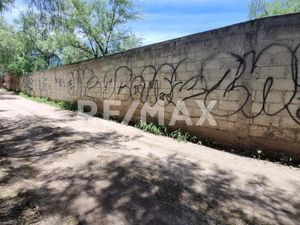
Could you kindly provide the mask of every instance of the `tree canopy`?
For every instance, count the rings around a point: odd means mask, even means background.
[[[8,8],[9,6],[13,4],[14,0],[1,0],[0,3],[0,12],[2,12]]]
[[[53,12],[59,10],[61,6],[61,0],[26,0],[26,1],[30,7],[34,6],[38,8],[40,10],[48,11],[49,12]],[[12,6],[15,1],[16,0],[1,0],[0,3],[0,12],[4,12],[3,11],[8,9],[11,5]]]
[[[279,15],[300,12],[300,1],[298,0],[269,0],[271,1],[263,0],[251,0],[249,4],[249,10],[248,14],[250,19],[253,19],[265,17]]]
[[[130,21],[138,19],[139,14],[132,0],[44,0],[40,1],[34,0],[28,0],[28,9],[23,12],[13,25],[8,25],[2,17],[0,25],[0,34],[2,42],[0,45],[1,56],[0,57],[0,68],[2,72],[8,72],[16,74],[22,74],[33,71],[87,59],[95,58],[126,50],[140,45],[140,39],[134,35],[127,25]],[[0,4],[1,9],[5,10],[9,5],[13,4],[13,0]]]
[[[68,10],[65,11],[65,17],[62,23],[65,33],[63,37],[65,43],[71,47],[84,51],[87,55],[87,57],[98,57],[117,52],[134,47],[139,39],[128,30],[123,28],[129,21],[137,19],[138,12],[134,11],[134,6],[132,1],[124,0],[109,0],[111,1],[95,0],[91,1],[88,5],[85,1],[79,0],[71,0],[72,3]]]

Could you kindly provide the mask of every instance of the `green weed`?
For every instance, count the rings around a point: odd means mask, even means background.
[[[47,97],[44,97],[32,96],[24,92],[19,92],[15,94],[17,94],[20,96],[33,101],[40,103],[43,103],[52,106],[62,109],[72,111],[76,111],[77,109],[77,108],[76,104],[64,101],[60,101],[52,100]]]
[[[185,132],[179,129],[177,130],[171,131],[167,129],[167,127],[153,123],[151,122],[147,123],[143,121],[140,121],[135,124],[135,127],[140,129],[146,132],[152,133],[156,135],[158,135],[170,137],[175,139],[181,142],[186,142],[188,141],[195,142],[193,141],[197,138],[191,136],[188,132]]]

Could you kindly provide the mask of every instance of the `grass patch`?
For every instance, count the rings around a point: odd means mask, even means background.
[[[165,136],[173,138],[179,141],[186,142],[191,142],[195,143],[197,139],[196,137],[192,136],[189,132],[185,132],[179,129],[177,130],[172,131],[167,128],[167,127],[150,122],[151,123],[147,123],[143,121],[140,121],[135,124],[135,127],[147,132],[157,135]]]
[[[64,101],[58,101],[52,100],[47,97],[44,97],[32,96],[24,92],[18,92],[16,94],[27,99],[40,103],[43,103],[52,106],[62,109],[72,111],[76,111],[77,109],[77,108],[76,104]]]

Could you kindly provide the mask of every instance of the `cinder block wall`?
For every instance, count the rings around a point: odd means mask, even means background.
[[[274,154],[282,152],[300,160],[300,63],[300,13],[252,21],[188,36],[136,49],[110,56],[35,73],[29,74],[21,79],[20,83],[21,89],[33,95],[44,96],[58,100],[75,101],[79,99],[88,99],[97,102],[100,112],[104,100],[122,100],[122,106],[113,108],[121,111],[123,117],[133,100],[140,100],[151,105],[160,100],[164,100],[166,126],[171,117],[177,101],[182,100],[186,106],[194,124],[198,121],[202,113],[196,101],[201,99],[207,107],[212,100],[218,100],[211,112],[218,126],[213,126],[207,121],[201,126],[187,126],[182,122],[176,123],[176,128],[181,128],[201,137],[206,137],[228,146],[251,149],[261,148]],[[134,115],[133,120],[138,120],[143,103],[141,103]]]
[[[4,87],[8,90],[14,90],[18,89],[19,85],[18,82],[19,80],[14,78],[11,74],[5,74],[2,79],[3,79],[2,81],[0,77],[0,82],[3,87]]]

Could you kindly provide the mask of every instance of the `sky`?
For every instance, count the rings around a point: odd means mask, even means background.
[[[155,43],[196,33],[209,30],[214,29],[248,20],[247,14],[248,4],[249,0],[133,0],[136,2],[137,8],[141,13],[141,18],[137,21],[129,23],[129,26],[136,35],[142,38],[144,45]],[[26,9],[26,7],[23,0],[16,0],[16,5],[5,14],[6,19],[11,22],[15,19],[22,10]]]

